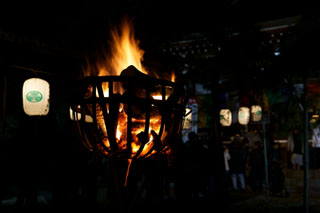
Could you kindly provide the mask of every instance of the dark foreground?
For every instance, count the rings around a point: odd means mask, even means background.
[[[129,207],[125,205],[120,205],[114,202],[101,202],[98,204],[90,205],[79,202],[71,204],[67,203],[56,205],[44,202],[38,196],[38,204],[34,207],[28,207],[24,205],[18,207],[14,202],[14,200],[5,202],[4,201],[0,207],[0,212],[11,212],[17,210],[20,212],[25,212],[31,210],[36,210],[42,212],[56,212],[69,210],[73,212],[81,211],[94,212],[108,212],[131,213],[153,213],[184,212],[219,212],[230,213],[234,212],[238,213],[242,212],[251,213],[301,213],[305,212],[304,201],[304,192],[303,171],[287,170],[285,172],[286,179],[285,186],[288,192],[286,195],[272,195],[266,196],[266,191],[256,192],[251,191],[250,188],[245,192],[228,192],[227,204],[224,205],[224,209],[221,209],[219,205],[217,205],[217,199],[204,197],[196,200],[188,200],[166,199],[154,202],[148,202],[144,200],[139,200]],[[313,213],[320,212],[320,170],[314,170],[310,172],[309,207],[309,213]]]
[[[49,212],[70,211],[75,212],[79,211],[98,212],[142,213],[153,212],[153,213],[168,212],[182,212],[186,211],[191,212],[222,212],[229,213],[234,212],[241,213],[239,212],[254,213],[300,213],[305,212],[303,200],[303,196],[295,195],[289,195],[288,197],[272,196],[267,200],[264,193],[238,192],[233,192],[229,194],[229,204],[223,209],[218,209],[214,201],[205,199],[201,200],[178,201],[174,200],[166,200],[159,202],[148,203],[146,202],[138,202],[129,209],[124,208],[123,206],[115,205],[111,203],[91,206],[85,206],[80,204],[76,205],[68,205],[68,204],[61,206],[43,205],[39,205],[36,207],[18,207],[14,205],[4,205],[0,207],[0,212],[11,212],[17,210],[22,212],[35,210],[43,212]],[[320,212],[320,200],[316,200],[310,199],[309,212],[311,213]]]

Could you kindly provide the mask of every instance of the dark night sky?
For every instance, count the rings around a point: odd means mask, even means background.
[[[0,29],[7,31],[12,31],[26,35],[35,38],[65,45],[73,44],[73,48],[85,48],[92,43],[104,39],[108,33],[108,29],[109,23],[116,23],[122,16],[127,15],[133,17],[135,22],[137,35],[140,36],[141,40],[153,42],[172,40],[181,38],[185,33],[202,32],[209,32],[213,33],[225,27],[241,28],[256,22],[267,20],[299,15],[306,12],[308,8],[312,7],[303,1],[299,2],[285,0],[281,1],[271,0],[256,1],[252,0],[244,1],[245,0],[193,1],[168,1],[126,0],[124,1],[89,1],[71,4],[53,2],[38,4],[24,3],[24,5],[14,3],[0,7]]]
[[[185,40],[189,34],[201,32],[208,34],[212,40],[221,35],[225,37],[227,32],[235,32],[252,28],[256,23],[270,20],[302,15],[312,15],[313,11],[318,12],[315,6],[308,1],[270,0],[220,0],[210,1],[200,0],[194,1],[170,0],[156,1],[140,0],[125,0],[121,1],[85,1],[74,3],[57,2],[33,3],[27,2],[22,4],[13,2],[0,5],[0,31],[11,32],[21,37],[42,42],[60,50],[55,53],[63,65],[67,59],[60,57],[66,52],[80,52],[84,55],[89,55],[99,49],[101,44],[105,45],[109,35],[110,24],[116,24],[126,15],[133,18],[136,37],[140,42],[141,48],[149,53],[158,48],[164,43]],[[21,61],[26,61],[27,64],[34,59],[27,58],[22,52]],[[57,70],[49,59],[50,69]],[[231,52],[235,52],[235,46],[231,46]],[[18,54],[13,51],[13,59]]]

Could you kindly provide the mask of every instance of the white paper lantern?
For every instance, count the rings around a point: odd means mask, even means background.
[[[220,112],[220,122],[222,126],[230,126],[232,122],[232,114],[230,110],[228,109],[221,109]]]
[[[239,109],[238,116],[238,120],[240,124],[245,125],[249,123],[250,115],[250,109],[247,107],[240,107]]]
[[[32,78],[27,80],[26,80],[23,85],[23,106],[24,112],[28,115],[32,116],[47,115],[49,111],[49,100],[50,92],[49,83],[46,81],[42,79],[38,78]]]
[[[252,107],[251,105],[252,120],[255,121],[260,121],[262,117],[262,110],[261,106],[257,105],[253,105]]]

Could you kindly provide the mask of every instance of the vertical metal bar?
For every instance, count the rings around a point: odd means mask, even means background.
[[[263,128],[263,134],[264,150],[265,167],[265,178],[266,184],[265,182],[266,186],[265,184],[266,192],[266,200],[269,200],[269,183],[268,166],[267,149],[267,144],[266,133],[266,129],[265,125],[266,121],[264,120],[267,118],[263,118],[262,122]]]
[[[151,104],[150,97],[150,91],[148,87],[146,90],[146,101],[145,105],[146,109],[145,127],[145,134],[149,135],[148,134],[149,132],[150,118],[150,110],[151,106],[150,108]]]
[[[100,82],[99,81],[97,85],[96,83],[96,87],[98,91],[99,96],[98,98],[101,109],[103,114],[105,126],[107,131],[109,143],[110,143],[111,150],[116,151],[118,148],[116,141],[114,128],[113,125],[114,123],[108,120],[109,119],[109,115],[107,111],[107,109],[104,105],[104,99],[105,99],[102,87],[102,83]],[[109,84],[111,83],[109,82],[108,82]],[[110,107],[110,102],[109,105]]]
[[[309,213],[309,144],[308,142],[309,138],[308,131],[309,131],[308,127],[309,123],[308,112],[307,97],[308,93],[307,89],[306,78],[304,80],[304,109],[305,127],[305,131],[304,150],[304,203],[305,213]]]
[[[156,144],[154,143],[152,148],[144,155],[145,157],[149,156],[152,151],[156,149],[158,150],[162,149],[159,147],[164,147],[165,142],[168,142],[162,140],[163,129],[164,131],[165,120],[169,119],[169,116],[171,116],[171,113],[163,109],[166,103],[167,104],[168,104],[166,98],[165,100],[166,95],[165,86],[167,86],[163,83],[162,85],[161,83],[162,93],[162,100],[159,101],[161,101],[159,104],[162,109],[160,112],[161,116],[161,120],[160,129],[158,135],[160,142],[160,144]],[[171,105],[172,106],[173,106],[172,102]],[[159,107],[158,105],[157,107]],[[173,130],[172,132],[174,132]]]
[[[119,181],[119,168],[118,163],[119,163],[118,159],[113,156],[110,159],[110,163],[111,171],[113,178],[113,184],[116,194],[117,198],[119,203],[118,202],[119,211],[120,213],[124,213],[128,212],[125,200],[125,195]]]
[[[158,136],[159,136],[160,140],[161,139],[164,127],[164,123],[165,119],[167,119],[166,117],[167,113],[165,112],[164,111],[161,115],[161,124]],[[166,104],[167,102],[168,101],[164,98],[166,97],[165,84],[160,85],[162,86],[162,94],[161,106],[163,109],[163,105],[162,104]],[[176,89],[175,87],[174,89]],[[175,90],[174,92],[176,92]]]
[[[131,152],[132,134],[132,93],[132,83],[129,79],[128,83],[127,96],[127,152],[129,156],[128,155],[129,159],[131,156]]]
[[[108,83],[109,91],[109,97],[112,97],[113,95],[113,81],[109,81]]]
[[[4,74],[3,79],[3,98],[2,115],[2,134],[3,142],[5,142],[6,138],[6,116],[7,100],[7,76],[8,75]]]
[[[78,112],[75,110],[73,110],[73,117],[78,119],[75,119],[78,124],[78,126],[80,126],[84,127],[85,125],[85,117],[84,104],[81,104],[80,107],[80,113],[81,117],[80,121],[77,116],[78,116]],[[88,138],[86,133],[86,129],[85,128],[81,128],[78,130],[80,130],[79,132],[83,141],[85,145],[89,150],[93,150],[93,147]]]
[[[111,153],[111,151],[104,143],[99,135],[97,120],[96,115],[97,117],[96,113],[96,109],[97,99],[95,92],[97,90],[97,86],[95,84],[93,87],[93,91],[92,95],[93,99],[92,106],[92,114],[94,127],[97,135],[98,139],[97,138],[99,144],[102,145],[103,148],[109,153]],[[112,150],[111,144],[110,147]],[[96,145],[94,148],[96,149]],[[110,144],[110,139],[109,142]],[[100,97],[100,94],[99,95]]]
[[[150,111],[151,107],[150,92],[149,88],[146,88],[145,108],[145,109],[146,116],[145,119],[145,128],[144,133],[146,137],[146,138],[143,139],[146,141],[141,141],[140,140],[141,144],[139,148],[139,149],[134,157],[134,158],[138,158],[143,150],[145,146],[145,145],[148,141],[149,132],[150,120]]]

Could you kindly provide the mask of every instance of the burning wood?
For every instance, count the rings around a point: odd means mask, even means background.
[[[128,21],[124,21],[123,25],[121,29],[116,29],[111,32],[111,37],[109,50],[112,52],[105,54],[106,58],[100,63],[89,65],[84,70],[84,78],[75,92],[74,100],[71,107],[77,130],[84,144],[89,150],[94,151],[107,156],[114,156],[128,159],[128,165],[126,174],[125,185],[126,186],[130,167],[133,159],[140,158],[156,157],[156,154],[166,154],[170,159],[170,141],[177,141],[175,137],[180,130],[182,117],[184,113],[184,106],[182,102],[182,93],[179,85],[175,83],[175,77],[173,71],[170,79],[168,76],[161,79],[159,73],[151,75],[142,65],[144,51],[139,48],[139,41],[135,40],[132,27]]]
[[[120,76],[133,77],[137,80],[131,83],[133,84],[130,86],[130,90],[128,90],[128,86],[126,81],[122,82],[122,85],[125,91],[124,96],[131,94],[130,97],[132,97],[137,100],[142,99],[153,100],[153,98],[150,94],[150,90],[154,92],[156,87],[157,86],[152,83],[152,78],[136,69],[133,65],[130,66],[122,71]],[[144,101],[135,101],[132,106],[132,117],[136,119],[146,119],[146,114],[147,110],[150,110],[150,113],[151,117],[161,116],[159,114],[159,110],[155,105],[151,105],[151,107],[149,103],[146,104]],[[124,109],[127,114],[127,104],[125,104]]]
[[[122,90],[125,90],[122,94],[103,91],[113,86],[114,82],[109,82],[110,86],[90,86],[86,94],[88,99],[97,100],[94,105],[87,105],[87,109],[93,117],[98,129],[99,134],[102,138],[103,144],[108,150],[117,150],[121,153],[130,150],[130,157],[140,157],[152,154],[154,152],[160,150],[162,145],[160,136],[163,129],[163,123],[161,120],[161,107],[158,103],[162,100],[155,100],[151,94],[151,91],[156,94],[159,84],[154,81],[154,79],[142,73],[133,66],[130,66],[121,72],[121,77],[127,78],[127,77],[135,79],[134,81],[121,81]],[[123,100],[121,104],[118,100]],[[130,126],[128,131],[129,122]]]
[[[135,66],[131,65],[129,66],[125,69],[122,71],[121,72],[120,76],[137,77],[141,79],[142,80],[146,80],[146,81],[151,79],[151,77],[145,74],[138,70]],[[146,83],[148,83],[147,81]],[[138,88],[138,85],[137,86]]]
[[[88,66],[84,76],[94,75],[91,83],[87,84],[87,89],[84,99],[81,104],[81,114],[85,113],[92,117],[93,122],[89,126],[95,129],[89,133],[95,133],[94,142],[86,142],[89,143],[97,143],[96,148],[108,155],[117,155],[132,158],[148,157],[164,149],[167,143],[169,132],[173,130],[173,121],[177,115],[181,120],[182,115],[182,111],[176,112],[175,104],[182,104],[177,101],[181,96],[175,94],[174,78],[165,80],[155,78],[142,66],[142,62],[144,51],[139,48],[139,41],[135,40],[132,27],[128,21],[124,21],[122,28],[113,30],[111,33],[110,48],[109,46],[110,53],[104,54],[107,56],[103,62],[92,66]],[[88,141],[87,137],[83,138]]]

